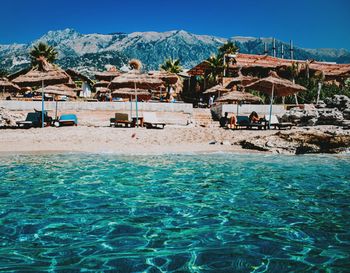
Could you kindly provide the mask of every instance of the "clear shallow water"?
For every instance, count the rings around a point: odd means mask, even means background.
[[[0,271],[9,272],[159,272],[350,272],[350,158],[330,156],[276,156],[227,154],[201,155],[132,156],[69,154],[67,155],[13,156],[0,157]]]

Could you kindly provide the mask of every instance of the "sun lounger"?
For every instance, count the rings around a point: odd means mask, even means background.
[[[63,114],[65,115],[61,115],[59,119],[54,123],[56,127],[63,126],[77,126],[78,124],[78,120],[76,115],[74,114]]]
[[[237,119],[237,128],[241,128],[240,129],[244,127],[244,128],[251,129],[255,128],[260,129],[266,129],[266,123],[264,122],[254,123],[250,122],[249,117],[247,116],[238,116]]]
[[[143,123],[146,128],[164,128],[166,124],[164,122],[160,122],[157,117],[155,112],[144,112],[143,115]]]
[[[270,127],[272,126],[276,129],[285,129],[289,128],[289,129],[294,126],[294,124],[290,122],[279,122],[279,121],[276,115],[271,115]],[[265,115],[265,119],[267,120],[267,124],[269,124],[269,115]]]
[[[35,110],[35,112],[32,112],[28,113],[25,121],[20,121],[16,122],[17,126],[22,128],[41,127],[42,125],[42,112],[40,111]],[[52,122],[52,117],[48,116],[48,114],[46,110],[44,113],[44,120],[45,126],[50,126]]]
[[[39,127],[41,123],[41,113],[37,112],[30,112],[32,113],[28,113],[25,120],[23,121],[18,121],[15,123],[19,126],[17,127],[26,128]]]
[[[122,113],[116,113],[115,116],[115,118],[111,118],[110,121],[110,125],[111,127],[115,127],[123,125],[126,127],[135,127],[135,122],[131,119],[130,119],[128,114]]]

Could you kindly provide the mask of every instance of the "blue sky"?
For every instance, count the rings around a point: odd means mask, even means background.
[[[42,0],[31,1],[17,0],[2,0],[0,7],[0,44],[29,42],[38,38],[49,30],[72,28],[82,33],[101,33],[147,31],[163,31],[181,29],[198,34],[206,34],[227,37],[237,36],[272,37],[286,41],[293,39],[298,46],[310,48],[346,48],[350,50],[350,0],[296,0],[292,1],[252,0],[179,0],[175,1],[159,0],[150,0],[146,1],[138,0],[127,1],[111,0],[62,0],[58,1]]]

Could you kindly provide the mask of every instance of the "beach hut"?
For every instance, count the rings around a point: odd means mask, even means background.
[[[21,88],[17,85],[11,82],[6,78],[0,78],[0,89],[3,93],[8,92],[12,93],[13,92],[17,92],[21,91]]]
[[[42,90],[42,127],[44,127],[44,86],[61,84],[65,84],[69,83],[70,79],[69,75],[65,71],[54,65],[47,62],[47,61],[43,56],[38,58],[39,65],[33,68],[26,73],[19,76],[12,81],[21,87],[25,87],[40,86],[41,84]]]
[[[271,123],[272,109],[273,100],[275,96],[279,97],[292,95],[302,91],[306,91],[306,88],[300,85],[294,83],[290,81],[279,77],[276,72],[271,71],[268,77],[259,80],[249,85],[245,86],[245,90],[254,90],[262,92],[270,96],[270,104],[269,123],[269,127]]]

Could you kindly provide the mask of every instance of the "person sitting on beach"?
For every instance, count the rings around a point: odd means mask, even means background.
[[[219,123],[220,123],[220,127],[224,128],[225,127],[227,126],[228,122],[228,114],[226,111],[224,116],[220,118]]]
[[[230,126],[228,127],[232,128],[236,128],[237,126],[237,119],[235,115],[232,115],[230,119]]]
[[[261,120],[260,119],[258,115],[254,110],[250,115],[249,118],[250,122],[253,123],[257,123]]]

